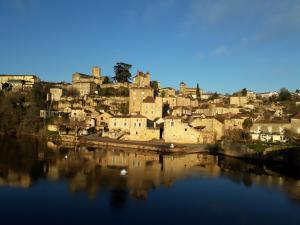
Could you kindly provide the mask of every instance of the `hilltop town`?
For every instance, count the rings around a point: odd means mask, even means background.
[[[232,94],[211,93],[205,92],[196,82],[195,87],[188,87],[184,82],[180,83],[178,89],[171,87],[162,87],[158,81],[151,80],[151,73],[139,71],[131,79],[130,64],[118,63],[114,67],[115,77],[104,76],[98,66],[93,67],[90,74],[86,74],[77,72],[72,75],[72,83],[42,81],[37,75],[0,75],[1,100],[1,132],[6,133],[10,128],[14,116],[19,115],[19,120],[15,123],[19,126],[15,131],[27,132],[25,128],[23,130],[19,127],[36,127],[32,132],[38,132],[42,130],[49,135],[71,136],[80,137],[92,135],[96,138],[107,138],[108,140],[150,142],[174,144],[214,144],[222,140],[274,143],[298,142],[300,135],[300,93],[298,89],[292,92],[284,88],[276,92],[256,93],[244,88]],[[6,113],[5,104],[13,104],[13,110],[20,109],[17,114]],[[27,121],[22,120],[23,115],[28,115]],[[14,94],[19,96],[18,100],[13,99]],[[11,98],[9,103],[5,102],[5,98]],[[26,113],[32,109],[31,115]]]

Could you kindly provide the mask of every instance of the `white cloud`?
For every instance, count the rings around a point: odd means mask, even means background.
[[[196,54],[196,58],[200,60],[203,60],[205,57],[205,53],[201,51],[198,51]]]
[[[222,46],[218,47],[212,50],[210,54],[212,57],[221,57],[227,54],[228,54],[228,50],[225,46]]]

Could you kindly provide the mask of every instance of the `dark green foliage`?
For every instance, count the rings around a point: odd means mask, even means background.
[[[112,81],[110,77],[106,76],[105,75],[103,82],[103,84],[108,84],[112,83]]]
[[[292,95],[291,94],[288,89],[284,88],[281,88],[279,93],[278,100],[281,101],[287,101],[291,100]]]
[[[170,106],[168,103],[164,103],[166,104],[163,104],[163,117],[167,116],[169,114]]]
[[[219,95],[216,91],[211,97],[210,96],[208,100],[213,100],[219,98]]]
[[[197,98],[200,98],[200,91],[199,84],[197,82],[196,93]]]
[[[115,76],[113,78],[114,81],[119,82],[130,82],[131,78],[131,75],[130,70],[132,66],[132,65],[121,62],[118,62],[114,67]]]
[[[42,130],[43,126],[43,121],[40,119],[39,114],[40,109],[46,108],[46,93],[45,88],[41,85],[35,85],[30,91],[26,92],[8,92],[0,95],[0,132],[8,134],[35,134]]]
[[[152,81],[151,80],[150,85],[154,90],[154,94],[155,98],[157,95],[158,97],[159,89],[158,81]]]
[[[246,88],[243,88],[241,91],[241,95],[243,96],[247,96],[247,92],[248,92]]]
[[[12,85],[8,83],[3,83],[2,85],[2,89],[5,91],[10,91],[12,89]]]
[[[121,113],[126,115],[127,114],[129,113],[129,104],[127,103],[121,103],[123,104],[119,104],[118,107],[119,112],[121,112]]]
[[[252,127],[253,123],[251,119],[250,118],[246,118],[248,119],[245,119],[242,125],[245,130],[248,130]]]

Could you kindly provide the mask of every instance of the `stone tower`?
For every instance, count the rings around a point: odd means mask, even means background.
[[[97,67],[99,66],[94,66],[92,69],[92,73],[93,77],[98,78],[102,77],[101,76],[101,68]]]
[[[185,94],[186,88],[186,84],[183,82],[181,82],[180,85],[179,93],[181,94]]]

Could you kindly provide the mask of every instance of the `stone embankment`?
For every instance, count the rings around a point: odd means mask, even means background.
[[[76,137],[71,135],[59,135],[61,136],[53,137],[49,138],[49,140],[59,143],[59,142],[72,144],[75,145],[83,145],[93,147],[105,147],[126,148],[153,151],[157,152],[166,153],[209,153],[211,146],[207,145],[195,144],[175,144],[171,147],[171,143],[167,143],[160,141],[150,141],[148,142],[136,141],[114,140],[114,139],[98,137],[94,135],[84,136],[80,137]]]

